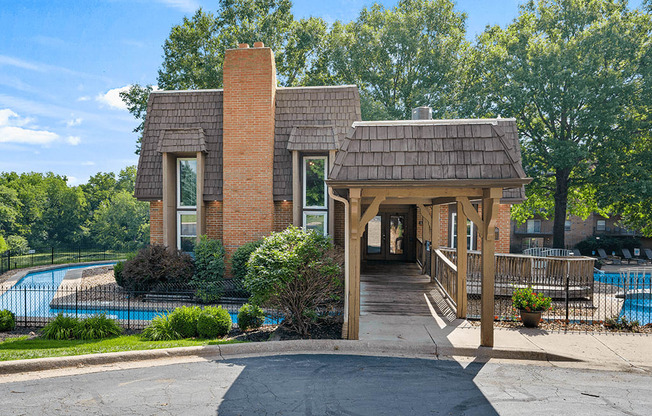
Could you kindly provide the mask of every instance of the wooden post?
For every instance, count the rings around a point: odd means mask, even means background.
[[[435,261],[433,261],[433,254],[434,250],[439,248],[440,244],[440,205],[433,205],[431,211],[432,216],[431,219],[431,251],[427,254],[430,258],[430,269],[431,283],[434,278],[436,273]]]
[[[196,191],[196,228],[197,237],[196,242],[199,243],[202,235],[206,234],[206,221],[205,214],[204,191],[205,156],[203,152],[197,152],[196,155],[197,168]]]
[[[162,156],[163,190],[163,245],[170,247],[177,248],[177,226],[176,221],[177,217],[176,212],[177,201],[176,190],[176,157],[170,153],[164,152]]]
[[[456,231],[457,235],[457,289],[456,293],[457,313],[457,318],[465,318],[467,311],[467,291],[466,287],[467,275],[467,261],[468,257],[467,250],[467,218],[463,209],[462,203],[458,201],[457,204],[457,227]]]
[[[359,339],[360,293],[360,239],[362,233],[359,226],[361,215],[361,191],[359,188],[349,189],[349,199],[350,211],[349,226],[350,230],[349,255],[349,287],[348,328],[347,335],[348,339],[353,340]]]
[[[302,192],[301,187],[301,163],[299,153],[298,151],[292,151],[292,166],[293,171],[292,175],[293,185],[293,225],[298,227],[302,225],[302,220],[301,215],[303,204]]]
[[[482,203],[483,228],[482,237],[482,246],[481,309],[481,346],[488,347],[494,347],[494,314],[495,252],[495,224],[497,219],[498,205],[502,190],[498,188],[491,188],[484,191]]]

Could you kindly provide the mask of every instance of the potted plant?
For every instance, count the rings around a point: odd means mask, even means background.
[[[552,301],[550,297],[546,297],[541,293],[535,293],[530,286],[525,288],[519,288],[515,289],[512,296],[513,306],[514,308],[519,310],[524,327],[535,328],[540,324],[542,312],[548,310],[552,309],[551,305]]]

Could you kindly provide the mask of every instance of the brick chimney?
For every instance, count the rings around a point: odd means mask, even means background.
[[[229,257],[242,244],[259,239],[273,231],[274,208],[273,193],[273,173],[276,76],[274,55],[271,49],[264,47],[263,42],[256,42],[251,49],[248,44],[239,44],[237,49],[226,50],[223,68],[224,93],[223,98],[223,242]]]

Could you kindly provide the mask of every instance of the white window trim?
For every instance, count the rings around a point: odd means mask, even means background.
[[[532,234],[539,234],[541,233],[541,229],[542,223],[540,219],[528,219],[526,222],[526,232]],[[531,224],[529,223],[533,224],[532,231],[529,230],[528,224]],[[540,229],[537,232],[536,228],[536,224],[539,224],[538,228]]]
[[[596,223],[596,231],[606,231],[606,220],[597,220]],[[600,226],[600,223],[602,223],[602,226]]]
[[[196,238],[198,236],[196,235],[182,235],[181,232],[182,227],[181,220],[181,215],[197,215],[196,211],[187,210],[189,211],[177,211],[177,249],[181,251],[181,238],[184,237],[192,237]]]
[[[451,248],[456,248],[457,234],[456,226],[457,214],[458,213],[454,212],[451,218],[451,229],[450,233],[451,237]],[[470,223],[470,234],[471,235],[467,234],[467,238],[469,238],[470,243],[467,247],[467,250],[476,250],[476,241],[474,241],[475,229],[476,226],[475,223],[467,219],[467,224]]]
[[[304,230],[307,230],[307,223],[306,219],[307,215],[322,215],[324,218],[324,226],[323,235],[326,236],[328,235],[328,211],[314,211],[306,210],[304,211],[303,212],[303,216],[302,221]]]
[[[327,178],[328,172],[328,156],[304,156],[302,159],[302,165],[303,175],[302,182],[303,204],[303,209],[321,209],[328,210],[328,190],[326,184],[324,187],[324,206],[306,206],[306,186],[307,185],[306,178],[307,169],[306,168],[306,160],[311,159],[320,159],[324,160],[324,178]],[[305,219],[305,213],[304,216]]]
[[[177,209],[183,209],[192,210],[196,209],[196,205],[194,206],[181,206],[181,198],[180,169],[181,161],[194,161],[197,163],[197,158],[177,158],[176,167],[176,187]],[[198,165],[196,164],[196,169],[198,169]]]

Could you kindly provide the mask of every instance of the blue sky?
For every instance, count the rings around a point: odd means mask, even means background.
[[[0,171],[35,172],[52,172],[68,176],[70,185],[85,183],[95,172],[116,172],[128,165],[138,163],[134,153],[136,136],[131,130],[138,124],[125,109],[118,97],[118,91],[132,83],[156,83],[157,70],[162,60],[162,45],[173,25],[180,23],[184,15],[189,15],[200,6],[207,10],[216,10],[218,1],[184,0],[116,0],[98,1],[0,0]],[[505,25],[517,16],[519,0],[457,0],[457,9],[467,13],[467,37],[472,38],[488,24]],[[320,16],[330,23],[336,20],[349,21],[355,18],[362,7],[370,5],[374,1],[352,0],[313,1],[295,0],[293,10],[295,17]],[[383,0],[382,4],[392,7],[397,1]]]

